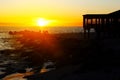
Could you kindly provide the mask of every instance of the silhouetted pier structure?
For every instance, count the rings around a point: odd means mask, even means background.
[[[93,28],[95,30],[97,37],[101,36],[102,33],[103,37],[105,35],[115,35],[113,36],[118,35],[120,35],[120,10],[107,14],[89,14],[83,15],[83,21],[84,35],[85,37],[89,37],[90,35],[90,30]]]

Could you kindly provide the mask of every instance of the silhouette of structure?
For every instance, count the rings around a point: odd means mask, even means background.
[[[90,30],[93,28],[95,31],[98,37],[99,36],[102,34],[105,35],[120,35],[120,10],[107,14],[89,14],[83,15],[83,21],[84,35],[85,37],[89,37],[90,35]]]

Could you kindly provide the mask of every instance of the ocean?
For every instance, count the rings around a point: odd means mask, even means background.
[[[13,31],[21,31],[25,30],[36,31],[48,31],[50,33],[76,33],[84,31],[83,30],[83,28],[79,26],[67,27],[15,27],[11,26],[13,27],[0,27],[0,32],[4,32]]]
[[[12,39],[12,38],[9,34],[5,32],[1,32],[0,35],[0,50],[13,49],[15,48],[12,47],[14,39]]]
[[[0,27],[0,50],[13,49],[12,45],[12,41],[14,41],[14,38],[13,40],[11,34],[10,36],[8,32],[11,31],[21,31],[25,30],[36,31],[40,31],[41,29],[41,33],[43,31],[48,31],[50,33],[54,33],[52,34],[57,33],[76,33],[83,32],[83,28],[81,27],[49,27],[40,29],[36,28],[24,28],[20,27],[22,28],[18,27],[20,28],[13,27],[9,28],[11,27],[6,28],[4,27]]]
[[[12,64],[13,67],[15,64],[15,70],[19,68],[24,70],[25,68],[23,67],[27,65],[28,66],[27,62],[28,64],[28,62],[23,61],[22,63],[26,63],[21,65],[21,61],[20,63],[19,61],[10,59],[10,58],[12,54],[10,54],[6,56],[6,54],[2,54],[2,51],[11,50],[11,49],[15,49],[14,46],[11,46],[15,44],[14,43],[15,40],[12,35],[9,35],[9,31],[21,31],[25,30],[36,31],[40,31],[41,30],[41,32],[45,30],[46,32],[46,30],[50,33],[54,33],[52,34],[57,33],[77,33],[82,32],[82,27],[53,27],[41,29],[30,28],[22,29],[24,28],[12,28],[14,27],[10,28],[6,28],[0,27],[0,52],[1,50],[0,57],[0,66],[3,66],[3,67],[0,67],[0,77],[1,79],[4,74],[5,76],[8,72],[12,72],[8,70],[7,71],[7,67],[4,67],[5,66],[9,64]],[[16,67],[16,65],[18,66],[20,67]],[[15,55],[14,52],[13,54]]]

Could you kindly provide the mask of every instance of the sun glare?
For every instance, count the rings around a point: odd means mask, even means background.
[[[38,26],[42,27],[46,26],[49,22],[50,21],[43,19],[45,18],[39,18],[37,21]]]

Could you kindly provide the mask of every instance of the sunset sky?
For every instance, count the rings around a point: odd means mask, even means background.
[[[120,0],[0,0],[0,25],[13,25],[17,26],[24,25],[34,26],[38,26],[37,24],[37,20],[41,18],[45,19],[45,20],[49,21],[49,24],[46,26],[82,26],[82,16],[83,14],[96,13],[109,13],[120,9]]]

